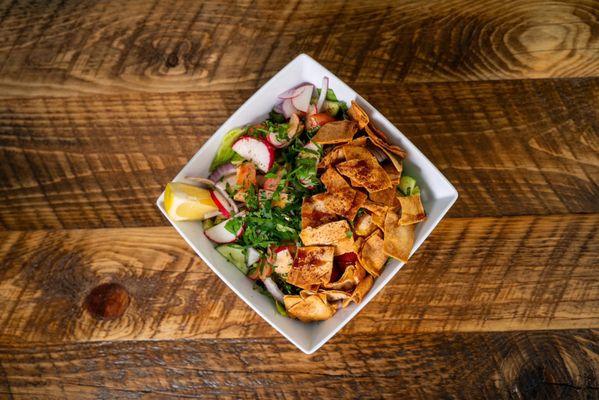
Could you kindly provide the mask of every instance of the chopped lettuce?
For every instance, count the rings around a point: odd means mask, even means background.
[[[230,161],[234,157],[236,153],[232,150],[232,146],[239,137],[243,134],[244,130],[243,128],[237,128],[230,131],[224,136],[220,146],[212,162],[210,167],[210,171],[213,171],[220,166]]]

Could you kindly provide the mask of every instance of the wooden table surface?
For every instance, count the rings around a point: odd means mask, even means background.
[[[599,398],[599,1],[383,1],[199,2],[141,1],[3,1],[0,8],[0,399],[188,398],[469,398]],[[456,187],[461,197],[410,262],[373,301],[332,340],[312,356],[305,356],[238,299],[198,258],[161,215],[153,203],[168,182],[226,118],[279,69],[302,51],[312,56],[362,94],[407,135]],[[91,291],[104,283],[117,283],[131,302],[121,318],[99,321],[85,304]]]

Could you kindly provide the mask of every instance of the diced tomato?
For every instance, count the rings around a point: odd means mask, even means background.
[[[326,113],[318,113],[307,117],[306,126],[307,124],[308,129],[312,129],[316,127],[321,127],[326,124],[330,122],[336,121],[336,119],[328,114]]]
[[[266,178],[262,186],[264,190],[274,191],[276,190],[282,178],[283,172],[284,172],[282,169],[277,172],[277,176],[272,178]]]
[[[253,163],[249,162],[242,163],[237,169],[237,176],[236,182],[241,188],[241,190],[247,190],[252,185],[256,185],[256,169]]]

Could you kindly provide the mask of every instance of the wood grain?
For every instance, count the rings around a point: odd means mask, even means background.
[[[599,336],[595,330],[531,332],[357,336],[339,335],[327,345],[327,350],[311,356],[303,355],[282,337],[261,339],[95,343],[82,343],[70,345],[26,345],[0,346],[0,395],[10,398],[47,399],[177,398],[200,397],[204,399],[276,398],[281,399],[312,398],[351,398],[370,399],[390,398],[547,399],[593,399],[599,395]]]
[[[372,1],[278,2],[260,0],[235,2],[221,1],[208,2],[180,1],[159,2],[133,1],[128,2],[56,1],[26,3],[5,1],[0,7],[0,95],[9,97],[109,93],[128,91],[172,92],[223,89],[255,89],[299,53],[307,52],[349,83],[381,83],[485,80],[555,77],[590,77],[599,74],[598,2],[593,0],[571,2],[530,0],[510,2],[491,0],[472,2],[462,0],[419,2]]]
[[[88,230],[21,232],[0,233],[0,343],[50,343],[113,340],[274,337],[279,336],[231,291],[201,262],[172,228],[92,229]],[[350,336],[364,334],[372,336],[422,332],[460,331],[500,331],[542,329],[599,328],[599,245],[597,228],[599,214],[582,216],[449,219],[438,227],[412,259],[385,288],[342,332]],[[130,296],[130,304],[122,317],[114,320],[97,320],[86,310],[85,299],[92,289],[109,282],[120,284]]]
[[[0,100],[0,228],[20,230],[27,229],[149,226],[166,224],[153,203],[164,187],[217,128],[251,94],[248,90],[201,93],[103,96],[77,98],[51,98]],[[461,196],[449,215],[465,217],[535,214],[599,213],[599,139],[599,79],[594,79],[418,84],[395,86],[365,85],[357,88],[419,147],[456,187]]]

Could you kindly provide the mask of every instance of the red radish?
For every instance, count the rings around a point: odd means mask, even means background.
[[[287,137],[283,139],[276,137],[278,136],[276,132],[270,132],[267,138],[269,142],[276,148],[282,148],[290,144],[291,140],[298,134],[303,130],[303,126],[297,114],[293,113],[290,118],[289,125],[287,132]]]
[[[261,256],[259,252],[252,247],[248,247],[247,250],[248,251],[247,256],[247,266],[250,266],[254,264],[259,261],[260,257]]]
[[[219,192],[212,190],[211,192],[210,190],[210,195],[215,204],[218,208],[220,212],[226,218],[230,218],[232,209],[231,205],[229,203]]]
[[[282,303],[284,302],[284,295],[277,285],[271,278],[267,277],[263,279],[262,280],[268,292],[278,301]]]
[[[228,231],[225,227],[226,223],[230,220],[226,220],[208,229],[204,232],[207,238],[214,242],[223,244],[233,242],[243,234],[244,228],[242,225],[239,229],[235,234]]]
[[[242,157],[253,162],[260,170],[266,173],[273,165],[275,157],[275,151],[272,145],[266,141],[248,136],[243,136],[233,144],[232,149]]]
[[[292,114],[296,113],[298,111],[294,106],[291,99],[285,99],[283,102],[281,107],[283,111],[285,118],[290,118]]]
[[[269,132],[267,139],[270,144],[276,148],[282,148],[286,146],[291,142],[285,138],[285,139],[281,140],[277,137],[277,133],[273,132]]]
[[[305,112],[307,112],[310,105],[310,101],[312,97],[313,85],[309,84],[310,85],[305,85],[297,89],[298,91],[301,89],[301,93],[291,99],[293,106],[299,110]]]

